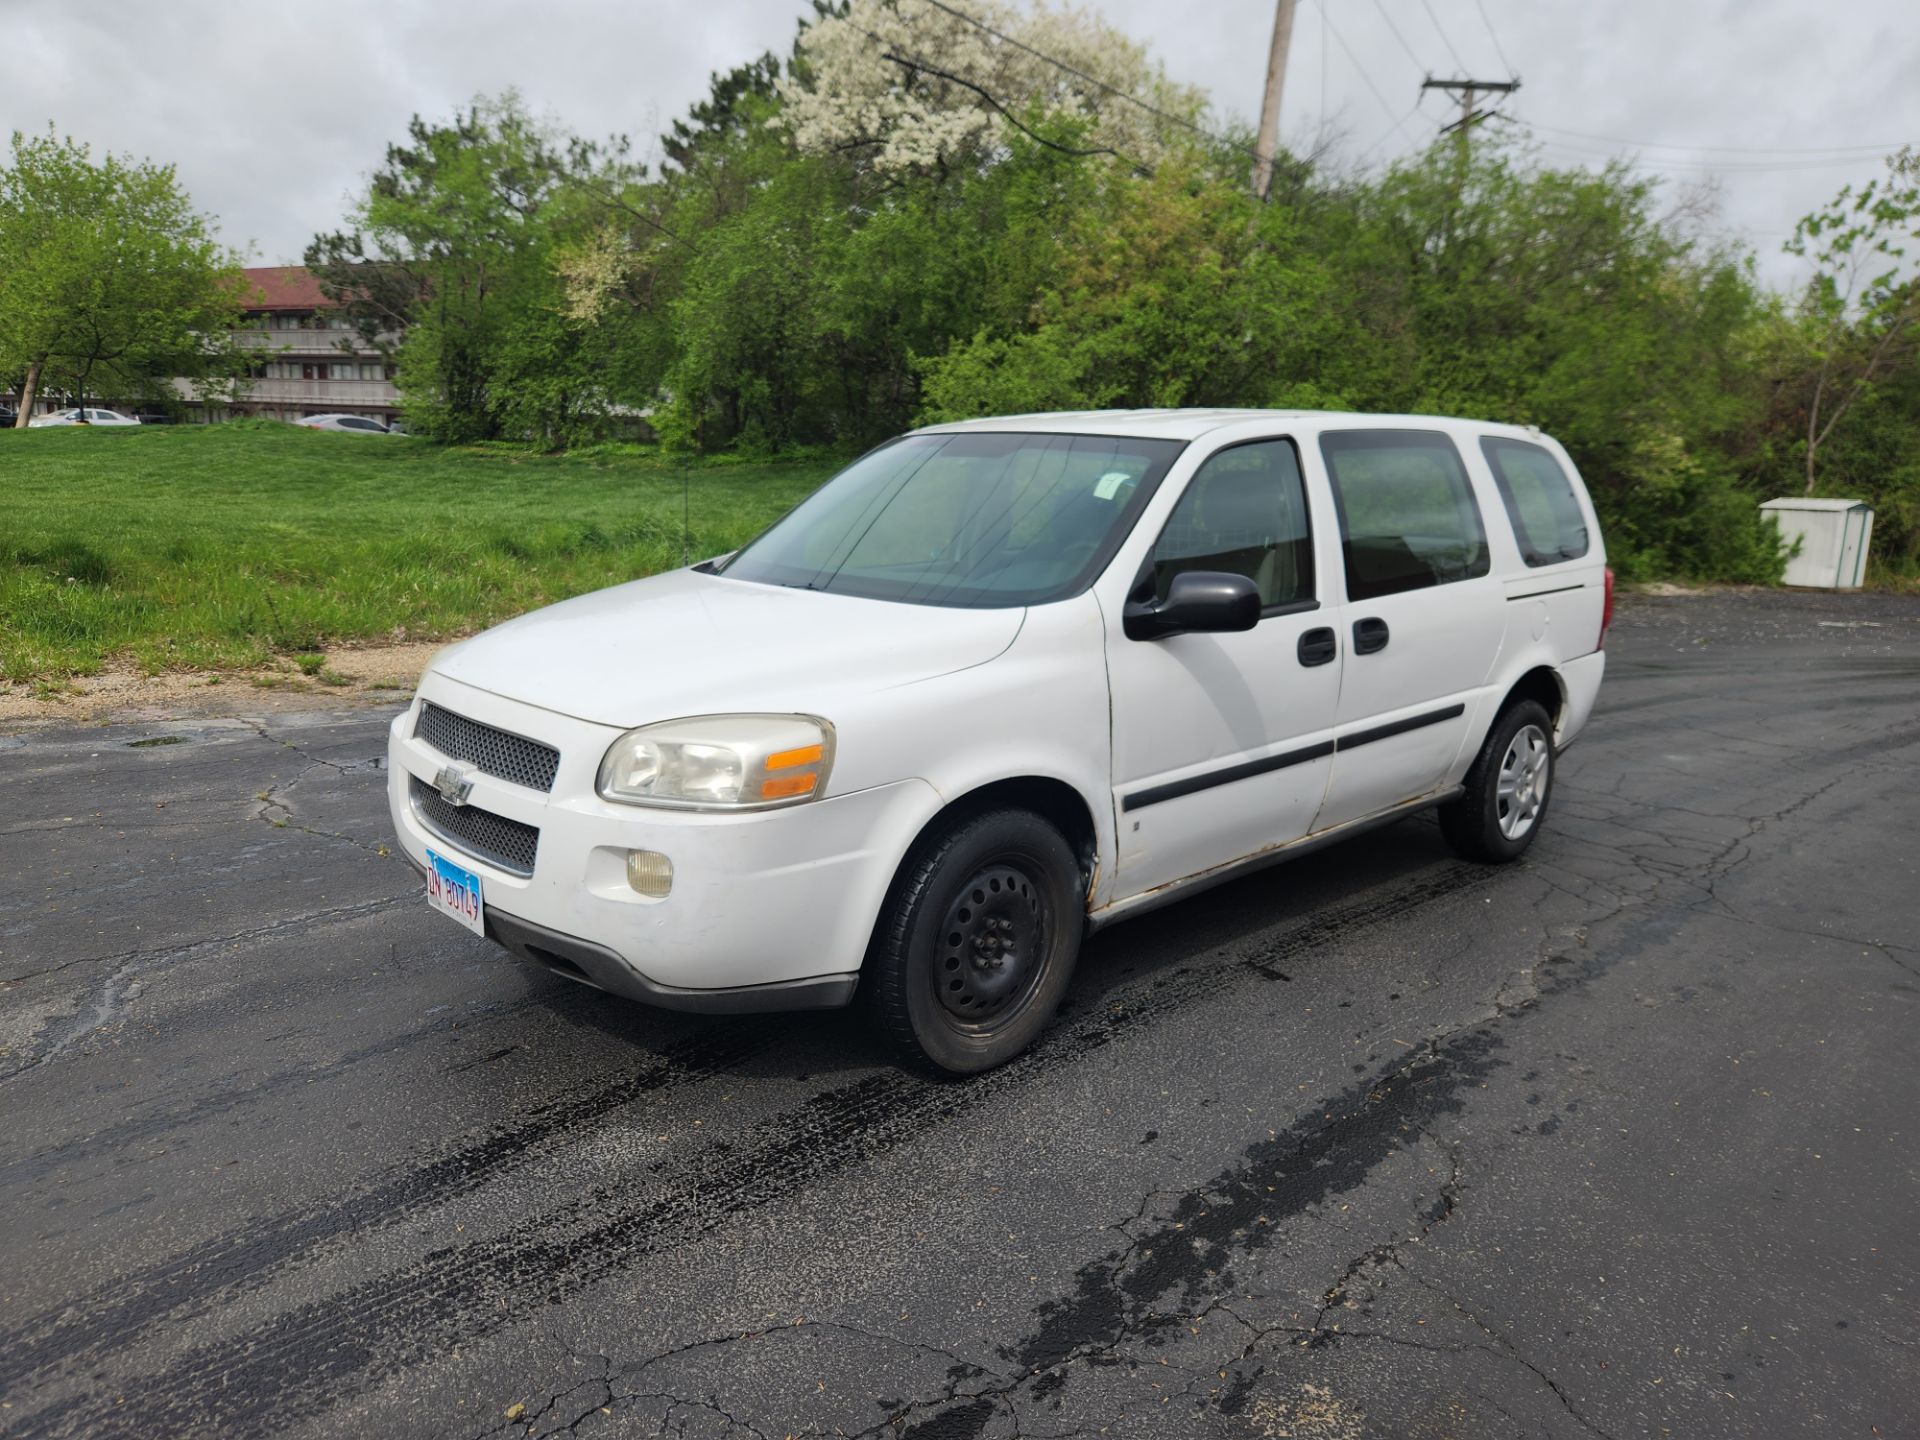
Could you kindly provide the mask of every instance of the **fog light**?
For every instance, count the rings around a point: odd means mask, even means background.
[[[666,898],[670,893],[673,881],[673,866],[670,858],[661,853],[647,850],[629,850],[626,864],[628,884],[636,893],[652,898]]]

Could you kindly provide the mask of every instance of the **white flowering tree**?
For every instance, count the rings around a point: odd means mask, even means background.
[[[1175,145],[1193,138],[1191,127],[1205,108],[1202,92],[1172,83],[1141,47],[1091,12],[977,0],[948,5],[932,0],[851,0],[844,15],[823,18],[802,32],[799,64],[780,83],[781,123],[804,152],[855,155],[880,173],[938,173],[992,162],[1016,131],[1083,154],[1110,156],[1131,166],[1152,167]]]

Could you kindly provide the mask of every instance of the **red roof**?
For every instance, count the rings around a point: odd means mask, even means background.
[[[254,311],[301,311],[335,307],[335,303],[322,295],[316,278],[306,267],[285,266],[281,267],[248,267],[243,272],[246,282],[246,307]]]

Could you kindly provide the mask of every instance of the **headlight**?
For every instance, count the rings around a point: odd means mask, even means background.
[[[753,809],[800,803],[818,797],[824,789],[833,757],[834,727],[818,717],[799,715],[717,715],[669,721],[631,730],[612,745],[600,767],[597,788],[602,798],[623,803],[699,809]]]

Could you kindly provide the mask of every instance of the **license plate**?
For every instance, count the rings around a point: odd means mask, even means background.
[[[477,935],[484,937],[485,930],[481,880],[478,875],[441,857],[428,848],[427,900],[431,908],[449,916]]]

